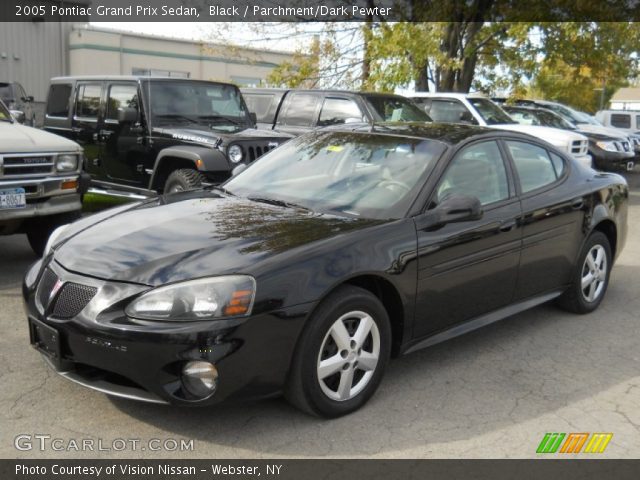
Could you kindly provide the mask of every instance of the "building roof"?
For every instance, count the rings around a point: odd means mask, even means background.
[[[619,89],[613,96],[611,99],[611,102],[640,102],[640,87],[625,87]]]

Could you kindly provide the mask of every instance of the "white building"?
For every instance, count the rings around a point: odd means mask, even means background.
[[[611,109],[618,110],[640,110],[640,87],[628,87],[624,88],[620,88],[613,96],[610,101]]]

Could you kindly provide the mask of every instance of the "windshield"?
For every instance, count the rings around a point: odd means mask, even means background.
[[[236,131],[244,129],[250,125],[246,108],[240,92],[235,86],[231,85],[194,81],[149,81],[143,90],[150,99],[148,103],[154,125],[181,122],[205,125],[213,130]]]
[[[431,122],[432,120],[425,112],[410,101],[402,97],[375,95],[363,95],[376,118],[375,121],[394,122]]]
[[[3,121],[12,122],[10,113],[4,104],[0,101],[0,121]]]
[[[480,98],[468,97],[467,99],[469,102],[488,125],[505,124],[512,124],[516,123],[503,109],[493,102],[484,98]]]
[[[291,203],[316,211],[327,211],[365,218],[379,219],[400,218],[405,216],[428,175],[445,148],[441,142],[392,135],[357,132],[329,132],[315,131],[290,141],[262,157],[243,172],[230,180],[224,186],[230,193],[263,201],[267,200]]]
[[[573,124],[562,117],[553,112],[538,110],[535,113],[541,121],[542,125],[561,129],[572,130],[578,130]]]

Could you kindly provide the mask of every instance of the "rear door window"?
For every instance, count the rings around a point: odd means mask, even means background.
[[[520,141],[514,141],[508,140],[506,143],[516,168],[520,182],[522,193],[526,193],[553,183],[560,178],[564,169],[564,162],[561,158],[554,154],[556,158],[552,159],[546,149],[535,145]]]
[[[72,88],[72,84],[55,84],[50,87],[48,98],[46,114],[50,117],[58,117],[67,118],[69,113],[69,105]]]
[[[100,111],[100,104],[102,89],[102,85],[99,83],[89,83],[85,84],[80,84],[78,87],[76,102],[76,116],[91,119],[97,119]]]
[[[434,121],[438,122],[455,123],[459,123],[464,116],[468,111],[466,107],[456,100],[447,100],[433,99],[430,109],[428,113]]]

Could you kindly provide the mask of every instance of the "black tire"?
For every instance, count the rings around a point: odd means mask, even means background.
[[[292,405],[312,415],[333,418],[348,414],[362,407],[376,391],[382,378],[390,357],[391,347],[391,330],[388,314],[379,299],[366,290],[353,286],[342,286],[324,300],[312,315],[299,340],[294,357],[285,392],[285,396]],[[342,322],[350,336],[350,350],[347,356],[342,356],[341,351],[330,332],[331,327],[343,316],[361,312],[369,316],[377,328],[372,328],[360,345],[356,344],[352,334],[364,319],[352,318],[346,319]],[[353,379],[348,389],[349,396],[355,388],[356,392],[348,398],[341,400],[332,399],[324,392],[331,390],[330,384],[337,385],[335,395],[340,391],[339,384],[346,364],[350,366],[346,370],[353,370]],[[319,362],[323,356],[327,358],[336,358],[341,364],[340,369],[325,379],[322,387],[318,372]],[[361,365],[358,369],[358,360],[365,362],[360,353],[375,352],[379,345],[379,355],[374,367],[365,372]],[[335,350],[329,351],[332,346]],[[350,326],[355,328],[350,331]]]
[[[179,169],[174,171],[168,176],[164,189],[164,193],[172,193],[182,191],[194,190],[201,187],[206,178],[203,174],[193,169]]]
[[[607,236],[601,232],[597,231],[591,234],[584,245],[578,258],[573,276],[571,285],[558,300],[558,303],[561,308],[574,313],[583,314],[589,313],[597,309],[605,296],[609,281],[612,264],[612,260],[611,247]],[[590,268],[587,262],[587,256],[596,254],[598,247],[603,248],[606,264],[603,268],[597,270],[603,272],[604,277],[601,281],[601,287],[595,287],[596,292],[600,288],[599,294],[590,300],[588,296],[590,286],[584,289],[582,287],[582,281],[584,277],[591,273]]]
[[[58,227],[72,222],[80,218],[82,212],[78,211],[44,217],[31,219],[26,228],[26,233],[28,241],[32,249],[37,256],[41,257],[43,253],[51,233]]]

